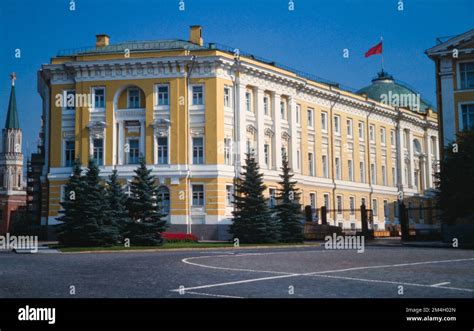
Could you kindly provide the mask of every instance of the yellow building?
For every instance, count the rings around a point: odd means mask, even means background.
[[[169,212],[170,231],[187,231],[209,239],[227,238],[232,208],[233,180],[240,173],[246,150],[253,150],[264,173],[269,203],[273,204],[283,152],[288,155],[302,194],[302,204],[316,208],[325,205],[334,210],[328,214],[329,222],[347,229],[361,229],[358,213],[351,212],[363,203],[373,210],[373,228],[384,229],[398,223],[396,205],[397,197],[416,200],[417,206],[429,197],[433,185],[432,164],[437,158],[437,115],[420,99],[407,106],[388,100],[371,99],[373,93],[386,91],[377,97],[384,98],[394,87],[394,94],[411,90],[402,88],[387,73],[381,73],[369,88],[353,93],[313,79],[305,75],[216,44],[203,44],[201,26],[191,26],[189,41],[172,40],[110,44],[108,35],[97,35],[95,48],[62,52],[41,68],[38,75],[38,90],[43,99],[46,164],[44,175],[47,186],[43,223],[55,224],[60,207],[61,191],[71,172],[71,165],[76,154],[85,165],[91,154],[100,165],[104,178],[116,168],[124,182],[132,177],[139,156],[143,155],[161,187],[160,193]],[[421,212],[413,217],[414,226],[426,226]],[[73,95],[74,104],[62,104],[58,101]]]
[[[439,117],[440,138],[443,143],[442,147],[455,140],[455,134],[459,131],[470,128],[474,128],[474,29],[456,36],[446,38],[438,39],[438,44],[424,52],[435,62],[437,101],[437,106]],[[441,156],[443,152],[441,149]]]

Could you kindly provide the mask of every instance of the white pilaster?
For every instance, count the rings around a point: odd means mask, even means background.
[[[425,143],[427,154],[427,156],[424,163],[425,169],[426,187],[425,185],[425,189],[432,188],[433,184],[432,175],[433,177],[432,168],[432,157],[433,153],[431,145],[431,139],[428,130],[426,130],[425,133]]]
[[[145,157],[145,120],[140,120],[140,146],[139,144],[140,153],[141,157]]]
[[[415,181],[414,174],[414,160],[413,141],[413,135],[410,129],[409,134],[409,141],[408,145],[409,151],[410,164],[409,178],[409,186],[412,188],[414,188]]]
[[[289,151],[288,153],[289,163],[293,171],[297,168],[297,152],[296,154],[297,146],[297,132],[296,109],[296,100],[294,96],[290,96],[289,99],[288,108],[290,119],[290,136],[291,134],[290,141]],[[315,158],[315,164],[316,162],[316,156]]]
[[[237,99],[235,113],[237,120],[237,133],[236,135],[237,139],[236,144],[237,156],[235,161],[237,169],[240,173],[241,167],[245,162],[246,144],[246,111],[245,106],[246,102],[245,98],[246,88],[245,84],[238,82],[236,90],[237,92],[236,101]]]
[[[280,95],[274,92],[272,95],[272,105],[274,124],[274,132],[275,136],[273,150],[273,155],[275,155],[275,163],[274,167],[278,170],[282,167],[282,160],[281,149],[282,145],[281,140],[281,130],[280,99],[281,101]]]
[[[263,103],[264,91],[260,88],[256,87],[254,90],[254,94],[255,98],[254,103],[256,107],[255,111],[257,120],[257,151],[258,161],[261,168],[265,166],[264,143],[265,145],[264,128],[264,101]]]
[[[398,156],[399,154],[397,169],[398,167],[398,173],[397,177],[400,190],[403,190],[404,185],[405,181],[405,168],[406,166],[405,161],[405,157],[403,145],[403,128],[399,125],[397,132],[397,150]]]
[[[124,122],[125,121],[121,120],[117,123],[119,123],[119,134],[118,141],[119,139],[118,148],[118,163],[119,165],[123,165],[124,163],[124,148],[125,144],[124,127]]]

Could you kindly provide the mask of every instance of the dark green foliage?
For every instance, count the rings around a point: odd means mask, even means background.
[[[311,205],[306,205],[304,210],[305,216],[305,221],[308,222],[312,222],[313,220],[312,209]]]
[[[11,223],[10,231],[9,231],[11,235],[19,236],[24,235],[37,235],[36,231],[37,227],[33,223],[33,219],[32,215],[22,208],[23,209],[19,209],[13,213]]]
[[[474,129],[457,133],[457,140],[446,147],[444,156],[444,160],[441,160],[440,169],[440,173],[436,174],[436,182],[438,190],[438,204],[443,212],[443,221],[449,224],[454,224],[462,219],[474,219]],[[452,144],[457,144],[457,152],[456,146]]]
[[[126,207],[127,203],[127,198],[119,181],[118,182],[118,177],[117,170],[113,170],[112,174],[109,177],[106,187],[106,196],[107,204],[109,209],[108,216],[112,223],[116,225],[121,241],[125,238],[125,233],[131,221],[128,211]]]
[[[294,175],[291,172],[286,155],[283,155],[282,164],[282,172],[280,176],[282,180],[279,182],[280,186],[278,193],[278,204],[276,207],[280,230],[281,240],[279,241],[292,243],[301,242],[304,240],[302,223],[303,217],[301,210],[301,205],[299,202],[300,195],[296,186],[296,181],[291,180]]]
[[[234,238],[238,238],[240,243],[264,243],[277,242],[279,238],[278,226],[272,216],[263,193],[266,188],[263,182],[263,174],[260,173],[258,164],[255,160],[254,156],[250,154],[246,154],[246,164],[243,168],[242,179],[238,179],[236,184],[234,198],[235,210],[233,213],[233,220],[229,231]]]
[[[129,238],[132,245],[159,245],[164,243],[160,233],[166,230],[166,221],[157,200],[157,188],[154,176],[150,175],[151,171],[146,166],[145,160],[141,157],[139,166],[135,171],[134,177],[130,185],[131,194],[127,201],[127,205],[132,222],[127,227],[125,235]]]

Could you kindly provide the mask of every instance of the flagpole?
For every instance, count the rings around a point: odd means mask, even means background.
[[[381,37],[382,52],[381,53],[381,64],[382,74],[384,71],[384,65],[383,50],[383,37]]]

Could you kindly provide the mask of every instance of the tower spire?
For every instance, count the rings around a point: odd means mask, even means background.
[[[13,72],[10,76],[12,85],[8,107],[7,116],[5,124],[5,128],[8,129],[20,129],[18,116],[16,102],[15,90],[15,86],[16,74]]]

